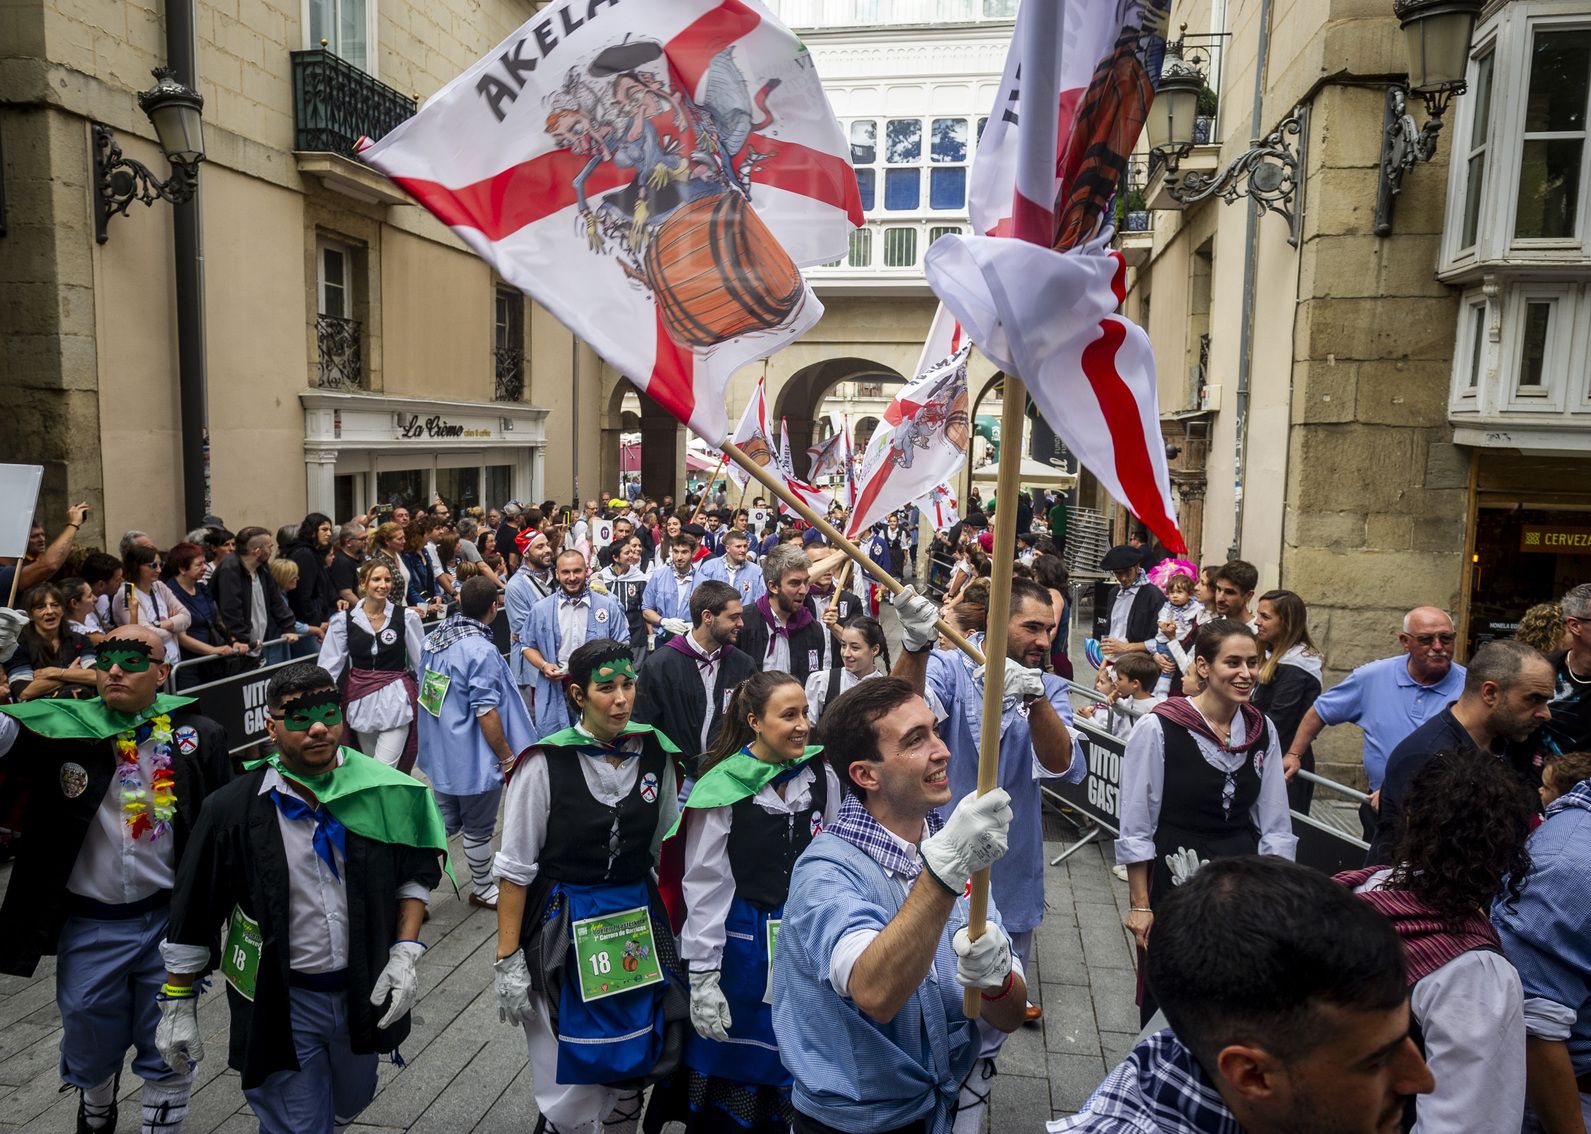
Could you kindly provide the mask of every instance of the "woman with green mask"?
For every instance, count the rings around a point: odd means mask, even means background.
[[[692,1033],[686,1036],[684,1067],[654,1093],[645,1121],[648,1132],[661,1131],[666,1122],[683,1122],[689,1134],[773,1134],[789,1129],[791,1078],[779,1059],[771,1015],[771,961],[794,861],[838,811],[840,784],[810,739],[807,697],[802,685],[786,672],[768,671],[748,677],[736,688],[715,743],[701,758],[701,770],[680,825],[685,842],[682,888],[686,909],[679,950],[690,971]]]
[[[598,638],[577,648],[569,659],[567,695],[577,724],[540,740],[518,758],[505,786],[502,843],[494,864],[499,887],[495,984],[501,1019],[525,1027],[537,1106],[547,1130],[586,1130],[599,1121],[606,1134],[632,1134],[640,1116],[642,1087],[671,1070],[686,1013],[685,978],[653,875],[662,839],[678,818],[675,746],[653,728],[630,721],[635,689],[634,661],[626,644]]]

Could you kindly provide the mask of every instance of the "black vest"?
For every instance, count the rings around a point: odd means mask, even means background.
[[[737,895],[761,911],[777,910],[786,902],[792,869],[797,859],[820,829],[827,802],[827,778],[821,757],[807,762],[815,774],[809,810],[787,815],[769,813],[748,796],[732,805],[727,851]]]
[[[1259,834],[1250,813],[1260,794],[1260,775],[1256,763],[1268,751],[1270,726],[1266,720],[1259,736],[1249,738],[1245,762],[1232,774],[1233,794],[1228,804],[1223,798],[1228,776],[1207,762],[1189,730],[1163,717],[1160,721],[1164,743],[1164,800],[1154,837],[1157,856],[1151,878],[1152,897],[1168,892],[1174,883],[1165,856],[1190,849],[1206,860],[1258,852]]]
[[[647,740],[640,755],[632,758],[639,762],[637,778],[629,794],[612,807],[604,806],[591,794],[578,761],[591,758],[571,749],[544,748],[551,800],[546,836],[540,859],[541,873],[549,879],[579,885],[606,883],[632,883],[647,878],[652,867],[651,847],[656,835],[667,756],[655,741]]]
[[[405,607],[395,604],[382,630],[374,636],[357,623],[352,609],[346,612],[347,648],[350,668],[366,669],[384,672],[398,672],[406,669]],[[373,640],[376,646],[374,656],[370,653]]]

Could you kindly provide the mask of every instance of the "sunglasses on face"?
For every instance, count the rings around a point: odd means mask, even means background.
[[[146,671],[154,664],[149,654],[137,650],[102,647],[96,656],[95,666],[98,670],[108,672],[114,667],[118,667],[125,673],[141,673]]]
[[[1415,635],[1414,640],[1422,646],[1429,647],[1439,642],[1446,647],[1455,644],[1457,634],[1447,633],[1445,634],[1433,634]]]

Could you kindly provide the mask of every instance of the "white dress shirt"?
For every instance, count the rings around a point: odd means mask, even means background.
[[[335,876],[313,848],[315,823],[311,817],[290,820],[277,808],[277,817],[288,869],[288,920],[289,968],[302,973],[332,973],[347,968],[349,955],[349,922],[346,862],[343,853],[334,846],[331,852],[338,868]],[[285,780],[274,767],[266,769],[258,794],[265,794],[273,789],[302,798],[290,781]],[[406,882],[398,888],[398,899],[415,898],[428,903],[429,892],[418,882]]]
[[[707,748],[709,731],[713,720],[721,711],[714,704],[715,689],[723,654],[722,646],[712,654],[705,653],[696,641],[693,632],[682,636],[698,660],[696,666],[704,691],[705,705],[699,741],[703,752]]]
[[[830,668],[812,671],[806,682],[807,714],[813,724],[817,723],[825,706],[828,693]],[[860,677],[843,668],[839,672],[839,683],[835,694],[836,698],[861,682],[884,674],[876,669]]]
[[[506,786],[501,846],[493,861],[495,877],[524,887],[532,884],[537,876],[552,803],[544,750],[538,750],[524,759]],[[608,759],[579,755],[579,764],[588,790],[601,806],[613,808],[633,790],[638,774],[639,758],[630,758],[614,766]],[[658,825],[650,848],[655,861],[665,833],[672,828],[679,812],[678,791],[672,760],[665,760],[659,791],[660,809]],[[639,751],[644,738],[639,735],[626,738],[622,746],[628,751]],[[579,722],[574,727],[586,735],[590,735]]]
[[[134,840],[123,815],[120,779],[114,774],[90,825],[67,883],[68,892],[111,906],[134,903],[174,886],[174,833],[170,831],[151,842],[147,832]],[[153,769],[154,740],[152,736],[138,746],[139,776],[147,794]],[[152,807],[152,792],[144,801]]]
[[[725,938],[725,924],[735,892],[734,878],[727,851],[733,816],[732,805],[697,810],[685,829],[685,866],[681,884],[688,912],[680,938],[680,956],[693,971],[720,969]],[[792,816],[795,822],[807,822],[806,812],[812,810],[816,774],[810,761],[785,784],[785,794],[782,798],[773,784],[764,785],[753,798],[754,803],[768,814]],[[833,771],[825,762],[822,767],[828,789],[822,821],[825,828],[832,822],[838,810],[842,790]]]
[[[558,596],[556,612],[559,634],[559,643],[556,661],[559,667],[567,672],[569,660],[575,650],[585,642],[590,604],[590,593],[584,593],[571,600],[565,593]]]
[[[394,681],[371,693],[349,703],[347,707],[347,724],[357,732],[382,731],[406,726],[413,719],[413,707],[402,682]],[[353,610],[353,622],[370,636],[370,653],[363,658],[350,658],[345,614],[337,613],[330,618],[326,634],[316,662],[331,675],[334,682],[340,681],[344,668],[351,664],[357,668],[370,668],[380,645],[362,601]],[[409,668],[418,682],[420,676],[418,668],[423,648],[425,632],[418,611],[411,607],[403,607],[403,628]],[[392,624],[396,607],[388,601],[382,631],[397,630]]]
[[[1164,798],[1165,746],[1161,717],[1151,714],[1140,719],[1127,739],[1122,765],[1119,809],[1120,833],[1116,846],[1116,862],[1122,865],[1155,860],[1154,838]],[[1258,854],[1294,859],[1298,839],[1293,835],[1280,750],[1275,729],[1271,724],[1268,747],[1260,767],[1260,792],[1249,814],[1259,833]],[[1205,736],[1190,732],[1201,756],[1212,768],[1224,773],[1236,772],[1248,759],[1247,753],[1226,751]],[[1230,743],[1236,747],[1244,742],[1243,715],[1239,711],[1231,722]]]

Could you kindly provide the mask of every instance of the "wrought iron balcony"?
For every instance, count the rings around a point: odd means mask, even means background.
[[[504,402],[517,402],[521,400],[524,392],[524,359],[523,352],[520,348],[499,346],[494,348],[495,374],[495,387],[494,400]]]
[[[362,330],[359,321],[321,314],[317,316],[316,324],[319,367],[317,384],[319,388],[355,391],[365,389],[362,361]]]
[[[291,52],[295,106],[295,151],[328,152],[351,156],[355,144],[364,135],[376,140],[416,113],[417,101],[382,83],[325,48]]]

